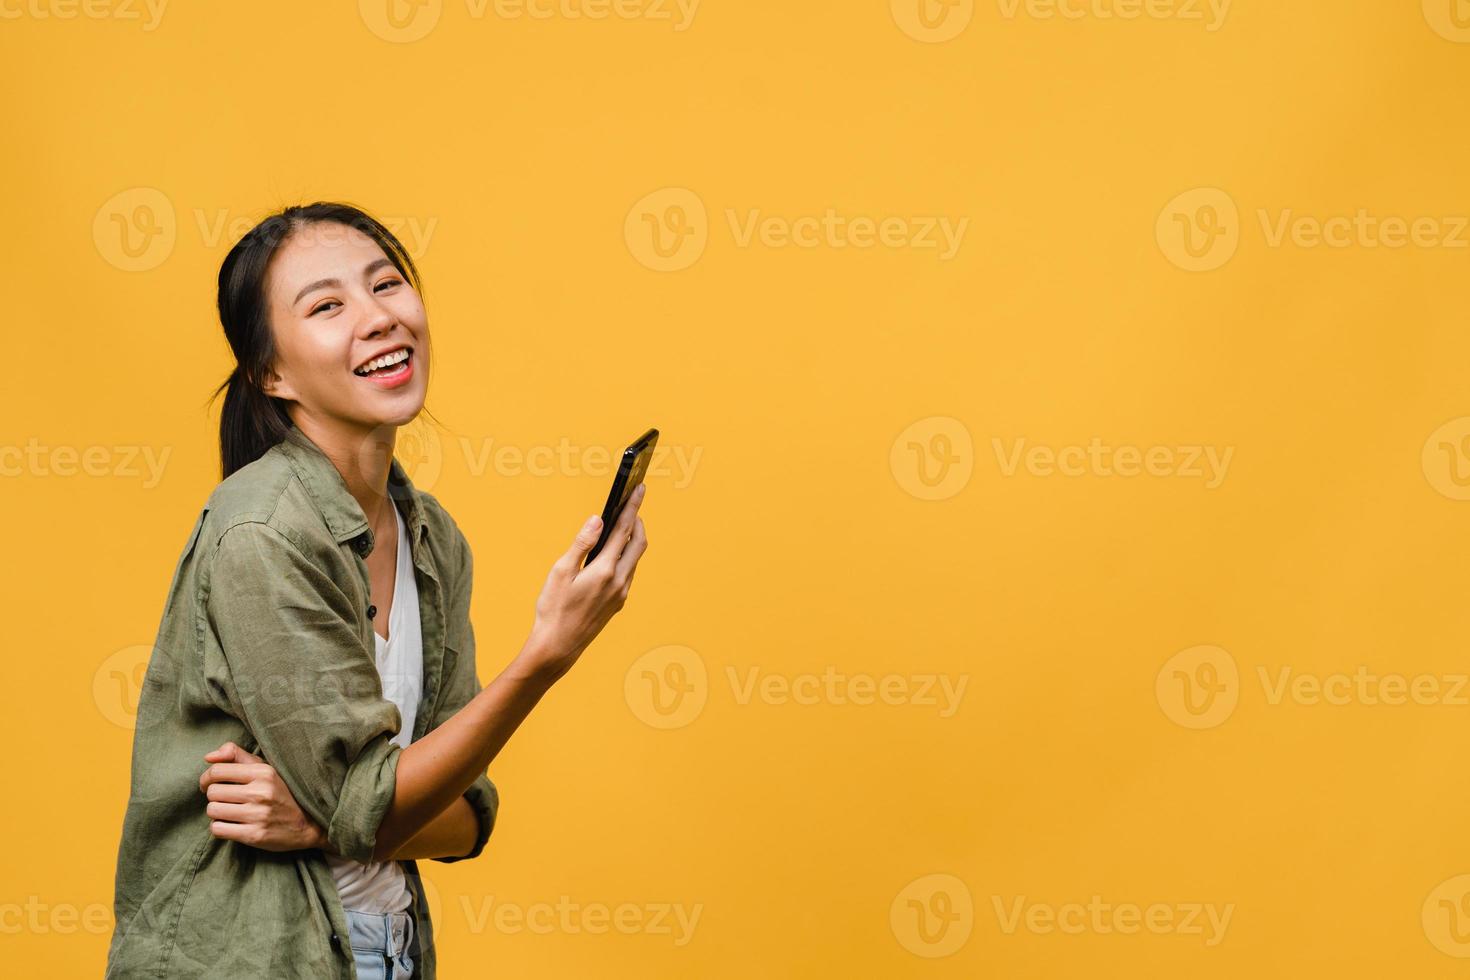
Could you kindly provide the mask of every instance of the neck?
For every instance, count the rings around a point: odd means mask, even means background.
[[[388,424],[367,428],[347,426],[335,421],[328,423],[305,414],[292,413],[292,421],[332,462],[342,477],[349,492],[358,503],[376,535],[380,535],[385,519],[391,517],[392,502],[387,492],[388,479],[396,440],[397,426]]]

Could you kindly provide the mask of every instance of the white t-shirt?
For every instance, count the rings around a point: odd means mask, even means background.
[[[388,618],[389,639],[385,640],[374,630],[376,661],[385,696],[399,708],[402,727],[390,740],[404,749],[410,744],[423,683],[422,638],[416,581],[405,521],[395,504],[393,508],[397,523],[397,556],[394,591]],[[334,877],[344,909],[378,914],[404,910],[412,904],[412,895],[400,863],[396,861],[362,863],[327,852],[325,856]]]

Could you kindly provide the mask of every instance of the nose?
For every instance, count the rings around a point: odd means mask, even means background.
[[[368,301],[359,330],[359,335],[365,339],[369,339],[390,332],[397,322],[395,314],[374,295]]]

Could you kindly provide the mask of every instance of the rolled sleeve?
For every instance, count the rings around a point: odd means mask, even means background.
[[[476,669],[475,639],[469,613],[473,581],[473,562],[468,543],[456,528],[456,547],[447,586],[446,657],[453,660],[447,663],[444,696],[436,712],[432,727],[436,727],[456,713],[479,693],[481,688]],[[482,853],[494,828],[499,806],[498,791],[487,775],[481,773],[463,794],[475,812],[479,823],[474,848],[466,855],[438,857],[431,859],[445,864],[476,858]]]
[[[230,527],[220,539],[205,577],[202,624],[206,675],[219,704],[247,726],[257,753],[279,773],[302,810],[326,831],[330,851],[365,864],[373,858],[377,832],[394,795],[401,748],[390,740],[402,725],[398,708],[384,696],[374,658],[364,649],[357,609],[321,563],[312,560],[283,533],[267,523],[249,522]]]

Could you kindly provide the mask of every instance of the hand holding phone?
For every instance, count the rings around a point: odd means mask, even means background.
[[[584,650],[626,602],[633,575],[647,544],[646,531],[638,513],[647,490],[642,481],[658,432],[652,428],[626,449],[600,521],[595,514],[583,524],[570,548],[554,564],[536,604],[536,615],[531,634],[515,661],[517,673],[552,684],[574,665]]]

